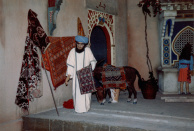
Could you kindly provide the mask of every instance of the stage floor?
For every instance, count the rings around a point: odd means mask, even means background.
[[[134,131],[138,130],[138,131],[142,130],[177,131],[194,131],[194,102],[165,102],[164,98],[168,97],[171,95],[166,96],[163,95],[158,92],[156,98],[157,99],[144,99],[142,94],[138,91],[138,100],[137,104],[127,103],[128,92],[123,92],[123,90],[120,94],[118,103],[105,103],[104,105],[100,105],[97,101],[95,95],[92,95],[92,99],[91,108],[88,113],[75,113],[73,109],[66,109],[62,107],[58,107],[60,117],[59,115],[58,117],[55,109],[48,111],[36,114],[32,114],[23,117],[24,123],[23,129],[26,130],[59,130],[77,131],[78,130],[83,131],[87,130],[88,131],[92,130],[93,131],[99,130],[102,131],[123,131],[127,130]],[[176,95],[172,95],[172,97],[177,99],[184,96]],[[188,97],[194,99],[194,95],[191,95]]]

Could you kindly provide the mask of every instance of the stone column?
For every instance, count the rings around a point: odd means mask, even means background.
[[[171,37],[173,33],[174,24],[175,18],[177,14],[177,11],[173,10],[164,10],[160,16],[159,17],[160,24],[159,22],[160,37],[161,53],[161,63],[159,69],[158,67],[159,77],[159,87],[160,91],[164,94],[169,94],[178,93],[178,88],[177,76],[178,70],[174,68],[172,68],[171,63]]]

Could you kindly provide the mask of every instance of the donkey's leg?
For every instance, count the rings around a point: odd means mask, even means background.
[[[104,101],[104,89],[100,87],[98,88],[97,89],[96,96],[99,103],[102,105],[104,104],[103,99]]]
[[[109,97],[108,103],[111,103],[112,100],[111,93],[110,89],[107,89],[107,93]]]
[[[103,89],[103,99],[101,105],[105,105],[104,104],[106,101],[106,89]]]
[[[131,87],[127,86],[128,91],[129,95],[127,101],[127,102],[131,102],[132,98],[131,100],[132,92],[132,91]]]
[[[137,104],[137,93],[133,85],[131,88],[133,92],[134,96],[133,104]]]

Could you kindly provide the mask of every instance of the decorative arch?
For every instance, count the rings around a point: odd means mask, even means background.
[[[170,19],[169,18],[166,22],[166,23],[165,27],[164,38],[167,34],[169,38],[171,32],[172,20]]]
[[[110,64],[111,64],[111,43],[110,39],[111,39],[108,31],[106,27],[105,26],[101,26],[101,28],[105,34],[106,38],[107,46],[107,63]]]
[[[179,32],[175,37],[172,42],[172,50],[177,57],[177,59],[175,60],[173,60],[173,65],[175,65],[175,64],[179,59],[179,57],[178,57],[180,54],[183,48],[187,43],[188,41],[192,46],[193,44],[193,49],[194,47],[194,37],[193,39],[194,33],[194,28],[191,27],[191,26],[187,26],[180,31]],[[194,53],[194,50],[192,50],[192,53]]]
[[[115,65],[116,60],[115,59],[115,53],[114,36],[114,32],[113,28],[114,24],[113,15],[110,15],[105,13],[92,10],[88,10],[88,28],[89,32],[88,37],[90,38],[92,31],[95,26],[100,26],[101,28],[104,32],[106,37],[107,45],[107,57],[110,61],[107,62],[113,65]],[[89,42],[90,44],[90,39]]]

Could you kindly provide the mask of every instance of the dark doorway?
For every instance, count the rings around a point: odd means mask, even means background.
[[[92,31],[90,38],[91,45],[91,49],[97,61],[104,59],[105,59],[105,62],[108,63],[110,63],[106,61],[108,61],[107,54],[107,40],[106,35],[103,30],[100,26],[95,26]],[[101,64],[103,64],[102,62]]]

